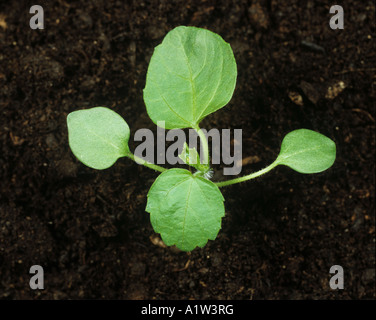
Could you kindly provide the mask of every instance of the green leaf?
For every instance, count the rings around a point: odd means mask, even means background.
[[[130,133],[128,125],[120,115],[110,109],[103,107],[96,107],[90,109],[74,111],[68,115],[67,120],[69,143],[71,149],[73,153],[81,162],[90,167],[96,169],[105,169],[113,165],[117,159],[127,155],[129,151],[128,144]]]
[[[165,128],[169,129],[195,127],[205,117],[226,105],[232,97],[236,85],[237,69],[235,59],[231,47],[219,35],[202,28],[180,26],[167,33],[162,43],[155,48],[148,68],[146,84],[144,91],[144,99],[149,116],[156,125],[158,121],[165,121]]]
[[[280,154],[278,156],[276,160],[276,164],[285,165],[301,173],[316,173],[321,172],[331,167],[335,160],[336,156],[336,145],[332,140],[317,132],[306,129],[298,129],[287,134],[282,142]]]
[[[171,169],[159,175],[149,191],[146,211],[150,213],[150,219],[155,232],[160,233],[162,238],[166,245],[175,245],[180,249],[184,251],[190,251],[197,247],[204,247],[208,240],[215,239],[221,227],[221,218],[225,215],[224,203],[224,198],[216,185],[210,181],[198,176],[193,176],[189,171],[182,169]]]

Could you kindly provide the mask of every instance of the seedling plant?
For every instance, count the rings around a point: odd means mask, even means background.
[[[320,133],[306,129],[295,130],[285,135],[277,159],[262,170],[226,181],[214,182],[210,180],[210,156],[207,138],[200,127],[201,121],[210,114],[225,106],[231,99],[235,88],[237,73],[237,67],[231,47],[219,35],[202,28],[180,26],[169,32],[161,44],[156,47],[149,63],[143,96],[149,118],[156,124],[164,123],[165,129],[178,129],[193,128],[199,136],[203,152],[201,158],[196,150],[185,145],[179,157],[193,170],[179,168],[167,169],[136,156],[129,150],[130,128],[121,116],[108,108],[98,107],[70,112],[67,118],[69,145],[74,155],[84,164],[98,170],[109,168],[121,157],[127,157],[161,173],[156,179],[148,192],[146,210],[150,215],[150,220],[155,232],[160,234],[165,244],[169,246],[174,245],[184,251],[191,251],[197,247],[204,247],[208,241],[216,238],[221,227],[221,220],[225,213],[224,199],[219,188],[253,179],[266,173],[279,165],[285,165],[298,172],[308,174],[322,172],[333,165],[336,155],[336,147],[333,141]]]

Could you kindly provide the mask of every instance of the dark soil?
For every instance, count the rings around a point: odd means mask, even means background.
[[[375,60],[375,1],[338,1],[332,4],[322,1],[278,1],[274,0],[206,1],[108,1],[41,1],[45,15],[45,30],[29,29],[31,1],[1,1],[0,13],[0,295],[2,299],[298,299],[375,299]],[[302,175],[282,166],[254,181],[221,189],[225,197],[226,215],[217,239],[189,254],[158,245],[145,208],[147,191],[158,174],[123,158],[108,170],[95,171],[78,162],[68,147],[66,117],[70,111],[101,105],[112,108],[126,119],[133,133],[140,128],[156,129],[146,113],[142,97],[148,63],[154,48],[170,29],[180,25],[190,25],[206,28],[219,34],[232,45],[238,66],[238,79],[234,96],[229,105],[205,119],[202,125],[205,129],[218,128],[243,129],[243,174],[261,169],[276,158],[283,136],[294,129],[306,128],[321,132],[337,143],[337,160],[332,168],[320,174]],[[31,290],[29,268],[37,264],[43,266],[45,274],[45,290]],[[344,30],[331,30],[329,8],[335,4],[342,5],[345,13]],[[329,286],[331,265],[341,265],[344,270],[344,290],[332,290]],[[214,180],[222,180],[222,166],[218,166]]]

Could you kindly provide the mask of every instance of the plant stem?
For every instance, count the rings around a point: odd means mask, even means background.
[[[222,187],[238,183],[253,179],[266,173],[270,171],[279,164],[277,161],[277,160],[265,168],[258,171],[242,177],[229,180],[221,182],[217,182],[215,183],[218,187]]]
[[[209,160],[210,160],[209,156],[209,152],[208,141],[205,135],[198,125],[193,129],[197,132],[198,136],[199,135],[202,147],[203,153],[203,158],[201,161],[202,164],[209,165]]]
[[[134,161],[139,164],[143,165],[156,171],[163,172],[167,170],[167,169],[155,164],[151,163],[136,156],[132,153],[131,154],[130,150],[126,156]]]

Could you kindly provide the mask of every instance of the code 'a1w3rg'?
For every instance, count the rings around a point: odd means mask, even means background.
[[[233,305],[225,305],[221,304],[217,305],[215,304],[205,305],[198,304],[194,305],[188,305],[186,308],[184,313],[187,315],[221,315],[219,314],[226,315],[232,315],[233,313]]]

